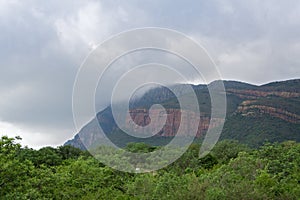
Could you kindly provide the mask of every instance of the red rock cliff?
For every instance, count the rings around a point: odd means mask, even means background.
[[[223,121],[220,119],[216,119],[210,120],[210,118],[206,116],[202,116],[198,113],[192,111],[175,109],[167,109],[166,112],[167,117],[166,122],[162,127],[163,127],[157,134],[161,136],[175,136],[177,132],[180,134],[187,136],[193,136],[197,131],[197,137],[202,136],[207,130],[209,126],[214,127],[218,126]],[[154,116],[150,120],[149,114],[146,109],[135,109],[130,111],[130,114],[127,116],[126,121],[127,129],[136,133],[137,133],[143,129],[141,127],[148,125],[150,123],[155,127],[161,126],[161,122],[162,114],[161,110],[153,110],[152,115]],[[197,122],[199,118],[200,117],[200,121],[198,124]],[[180,126],[181,130],[178,130]]]

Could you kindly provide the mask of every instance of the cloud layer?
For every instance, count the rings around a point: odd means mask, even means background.
[[[224,79],[234,79],[259,84],[271,81],[300,77],[300,2],[296,0],[278,1],[270,0],[262,1],[254,0],[248,1],[226,0],[198,1],[174,1],[168,0],[140,1],[136,0],[128,1],[53,1],[49,2],[35,1],[8,1],[0,0],[0,90],[1,94],[0,105],[0,133],[12,135],[18,134],[24,137],[25,143],[31,146],[54,145],[61,144],[75,133],[72,121],[72,88],[79,66],[91,50],[106,39],[115,34],[133,28],[153,26],[175,29],[187,34],[206,48],[218,66]]]

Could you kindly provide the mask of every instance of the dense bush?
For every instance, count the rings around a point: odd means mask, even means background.
[[[18,138],[1,137],[0,142],[0,199],[296,199],[300,197],[300,143],[289,141],[282,143],[265,144],[258,149],[251,149],[235,141],[226,140],[219,142],[210,154],[203,158],[198,158],[199,145],[193,144],[187,152],[178,160],[168,167],[155,172],[143,174],[131,174],[113,170],[105,166],[85,152],[69,146],[55,148],[47,147],[37,150],[22,147],[17,142]],[[141,144],[129,144],[126,149],[135,152],[148,152],[156,149],[147,145]]]

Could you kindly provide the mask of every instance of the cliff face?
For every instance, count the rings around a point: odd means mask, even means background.
[[[280,108],[273,107],[262,105],[252,105],[257,101],[252,101],[246,100],[248,101],[244,101],[238,108],[236,112],[239,113],[240,113],[244,116],[250,116],[248,115],[254,116],[258,114],[268,114],[271,116],[276,117],[288,122],[293,123],[300,124],[300,116],[294,113],[292,113]]]
[[[204,135],[210,125],[212,128],[217,126],[221,124],[222,120],[216,118],[210,121],[210,117],[206,116],[200,116],[200,114],[192,111],[187,110],[173,109],[166,109],[166,113],[167,117],[166,122],[162,129],[156,134],[160,136],[170,137],[175,136],[177,133],[181,135],[188,136],[192,136],[197,131],[196,137],[200,137]],[[150,119],[149,114],[146,109],[135,109],[130,111],[126,118],[126,128],[132,132],[137,133],[141,132],[142,128],[143,127],[151,123],[151,128],[152,126],[157,127],[161,127],[161,110],[154,110],[152,113],[152,119]],[[200,119],[199,123],[198,121],[199,117]],[[180,126],[181,130],[178,130]]]
[[[231,89],[227,89],[226,92],[233,94],[240,97],[241,98],[252,99],[256,99],[262,97],[273,96],[277,96],[281,97],[286,98],[300,97],[300,93],[296,92],[275,91],[269,91],[251,90],[243,90]]]

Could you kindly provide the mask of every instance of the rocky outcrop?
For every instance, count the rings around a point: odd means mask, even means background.
[[[276,96],[287,98],[300,97],[300,93],[296,92],[275,91],[270,91],[252,90],[243,90],[231,89],[227,89],[226,92],[229,93],[233,94],[240,97],[241,98],[252,99],[256,99],[259,97]]]
[[[257,101],[253,100],[248,100],[241,103],[237,110],[237,113],[241,113],[243,116],[256,115],[258,110],[258,113],[264,114],[268,114],[274,117],[276,117],[291,123],[299,123],[300,125],[300,116],[294,113],[292,113],[280,108],[270,107],[272,106],[258,105],[253,104]]]
[[[153,130],[143,130],[143,128],[151,123],[150,129],[154,127],[162,127],[157,134],[161,136],[175,136],[178,132],[178,134],[186,136],[190,136],[195,135],[195,131],[197,137],[201,137],[208,130],[209,124],[212,128],[221,124],[222,120],[216,118],[212,120],[207,116],[202,116],[198,113],[193,111],[176,109],[166,109],[166,123],[162,126],[162,110],[152,110],[152,118],[149,117],[149,112],[145,109],[135,109],[130,111],[130,113],[126,118],[126,126],[127,130],[131,131],[134,133],[138,133],[144,131],[151,132]]]

